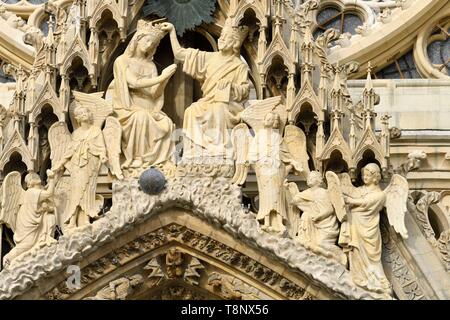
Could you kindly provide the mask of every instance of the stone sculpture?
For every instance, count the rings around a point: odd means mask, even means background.
[[[85,300],[126,300],[136,289],[139,285],[140,286],[144,281],[143,275],[138,274],[127,277],[123,277],[110,282],[109,284],[97,292],[96,296],[83,299]]]
[[[140,20],[135,34],[129,44],[124,54],[117,58],[114,64],[114,84],[113,107],[122,128],[121,137],[121,147],[125,160],[122,165],[123,169],[130,169],[138,171],[132,176],[137,176],[143,170],[153,165],[169,171],[172,166],[170,161],[174,151],[174,144],[170,139],[175,126],[172,121],[162,110],[164,103],[164,89],[177,68],[174,64],[163,70],[162,74],[158,76],[156,65],[152,60],[160,41],[165,35],[165,29],[156,23]]]
[[[67,170],[68,177],[64,177],[66,183],[58,186],[59,196],[65,198],[58,201],[59,211],[59,223],[66,231],[90,224],[90,218],[97,217],[104,200],[96,195],[97,179],[101,165],[108,162],[104,133],[101,128],[106,117],[111,111],[106,104],[102,105],[96,104],[93,96],[80,93],[75,93],[78,98],[83,97],[85,101],[91,101],[91,104],[85,104],[76,100],[73,110],[75,130],[71,135],[65,123],[55,123],[50,129],[48,135],[52,152],[51,157],[53,165],[52,170],[61,175]]]
[[[46,189],[41,184],[40,176],[33,172],[29,173],[25,178],[25,182],[27,186],[27,191],[23,190],[21,182],[21,176],[19,172],[15,171],[10,173],[6,176],[2,186],[2,208],[0,216],[0,223],[5,224],[14,231],[14,238],[15,246],[3,259],[4,268],[8,268],[16,258],[36,247],[49,245],[57,241],[53,238],[56,222],[54,199],[54,193],[56,181],[54,173],[48,169],[47,174],[49,180]]]
[[[386,207],[387,215],[389,222],[404,239],[408,238],[408,233],[405,226],[404,217],[407,211],[407,202],[409,189],[407,180],[400,175],[394,174],[388,187],[384,190],[380,189],[381,171],[378,165],[372,162],[362,169],[363,186],[356,188],[351,184],[349,176],[343,173],[340,180],[333,172],[327,172],[327,179],[331,193],[331,200],[337,211],[341,211],[342,205],[339,194],[343,196],[344,201],[350,208],[347,213],[337,214],[342,222],[339,244],[348,255],[350,270],[354,283],[369,290],[390,294],[391,286],[385,275],[381,261],[382,242],[380,228],[380,210]]]
[[[286,198],[283,182],[288,173],[293,169],[297,173],[310,170],[303,167],[306,154],[306,139],[304,135],[297,135],[297,130],[285,129],[287,114],[279,96],[260,101],[251,101],[249,105],[241,115],[241,119],[245,121],[234,128],[232,133],[236,164],[236,172],[231,182],[240,185],[246,181],[248,168],[253,167],[256,173],[260,201],[257,220],[262,222],[264,230],[282,233],[285,229],[285,220],[287,219]],[[255,137],[251,136],[247,122],[255,132]],[[283,138],[281,134],[285,131],[288,135]],[[293,149],[297,150],[292,154]],[[293,148],[294,144],[298,148]]]
[[[328,190],[322,187],[323,179],[319,172],[313,171],[309,175],[307,181],[308,189],[299,193],[298,186],[294,183],[285,183],[290,193],[291,204],[302,211],[300,219],[298,210],[296,211],[291,220],[292,227],[296,230],[294,234],[295,239],[301,243],[313,248],[320,248],[331,253],[335,259],[344,265],[348,262],[341,248],[336,245],[339,234],[339,226],[335,211],[329,195]]]
[[[239,113],[243,111],[242,102],[247,99],[249,93],[248,70],[247,64],[240,59],[240,48],[248,33],[248,27],[233,27],[228,19],[218,41],[219,52],[204,52],[192,48],[187,49],[180,47],[173,24],[163,23],[162,29],[170,32],[170,36],[173,52],[176,59],[183,62],[183,71],[202,83],[203,97],[185,110],[183,127],[184,133],[183,162],[192,162],[196,159],[216,159],[221,162],[223,158],[229,156],[231,152],[229,145],[229,130],[239,123]],[[198,160],[201,164],[206,160]]]

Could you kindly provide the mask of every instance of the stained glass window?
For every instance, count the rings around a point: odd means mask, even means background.
[[[321,10],[320,10],[316,17],[316,20],[318,25],[314,35],[316,37],[323,33],[326,30],[332,28],[339,30],[341,33],[345,33],[356,34],[356,28],[363,24],[363,20],[354,12],[334,7],[327,7]]]
[[[36,5],[41,4],[48,2],[48,0],[27,0],[29,3],[34,4]]]
[[[435,31],[432,35],[432,39],[427,48],[427,53],[430,60],[441,72],[445,74],[450,75],[450,23],[447,23],[447,28],[442,24],[438,25]]]
[[[19,2],[21,0],[1,0],[1,2],[8,4],[14,4]]]
[[[174,24],[177,32],[180,36],[183,35],[186,30],[191,30],[203,23],[209,23],[213,21],[213,15],[216,5],[216,0],[146,0],[143,9],[144,16],[148,16],[152,14],[155,14],[161,17],[166,17],[170,22]]]
[[[11,76],[9,76],[4,73],[4,68],[2,67],[6,64],[5,63],[4,61],[0,61],[0,83],[4,83],[15,82],[15,78],[14,80]]]
[[[399,58],[394,60],[393,62],[375,74],[376,79],[410,79],[421,78],[420,74],[418,73],[414,59],[412,50],[407,53]]]

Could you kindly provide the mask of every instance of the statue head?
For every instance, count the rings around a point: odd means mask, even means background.
[[[135,287],[143,283],[144,281],[143,276],[139,274],[137,274],[135,275],[128,277],[129,281],[130,279],[130,285],[131,287]]]
[[[236,56],[240,56],[240,49],[242,45],[248,34],[249,30],[247,26],[243,26],[233,27],[231,20],[227,19],[221,33],[221,35],[218,40],[218,49],[221,51],[226,51],[233,52]]]
[[[74,112],[75,120],[80,124],[84,122],[91,123],[93,123],[93,115],[91,111],[87,107],[83,106],[79,106],[75,108]]]
[[[264,118],[264,127],[269,128],[275,129],[279,129],[280,127],[280,117],[278,113],[273,112],[269,112]]]
[[[322,176],[319,172],[315,171],[311,171],[308,176],[307,179],[307,183],[308,187],[312,187],[319,186],[323,183],[323,179]]]
[[[377,164],[373,163],[368,163],[362,170],[362,178],[365,185],[370,185],[374,184],[376,185],[380,182],[381,178],[381,172],[380,168]]]
[[[43,37],[44,37],[42,32],[39,28],[35,27],[31,27],[24,33],[23,38],[23,42],[26,44],[34,47],[37,52],[42,46],[43,44]]]
[[[142,54],[146,57],[152,58],[153,57],[160,42],[163,37],[165,36],[166,32],[162,30],[160,24],[157,24],[158,21],[150,22],[142,19],[138,21],[136,33],[131,40],[127,48],[125,53],[130,57],[134,56],[138,52]]]
[[[25,178],[25,182],[27,186],[27,188],[40,187],[42,187],[41,180],[38,174],[34,172],[31,172],[27,174]]]

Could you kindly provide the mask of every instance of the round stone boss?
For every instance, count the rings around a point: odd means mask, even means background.
[[[139,179],[139,184],[142,190],[146,193],[152,195],[159,194],[164,189],[166,182],[165,177],[162,172],[157,169],[153,168],[149,168],[142,173]]]

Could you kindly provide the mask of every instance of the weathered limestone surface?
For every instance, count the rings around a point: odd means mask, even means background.
[[[242,207],[240,201],[240,190],[221,179],[200,178],[183,181],[183,179],[168,180],[167,189],[157,196],[149,196],[140,191],[137,180],[128,180],[114,184],[114,205],[109,213],[89,226],[80,229],[69,236],[62,236],[56,244],[26,254],[17,260],[13,270],[3,270],[0,276],[0,299],[11,299],[23,293],[40,279],[55,273],[111,241],[116,237],[130,230],[140,222],[170,207],[187,207],[196,215],[224,228],[228,232],[245,241],[253,247],[268,251],[294,269],[320,282],[338,295],[346,296],[355,299],[379,299],[384,297],[378,294],[365,291],[352,283],[349,271],[331,259],[317,255],[296,244],[290,239],[268,234],[261,231],[252,213],[247,213]]]

